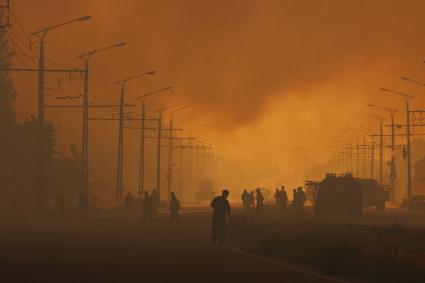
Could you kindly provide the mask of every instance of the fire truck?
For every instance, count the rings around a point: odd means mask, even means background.
[[[317,217],[322,218],[330,216],[345,216],[353,219],[357,219],[361,217],[363,207],[374,207],[378,210],[385,210],[385,202],[387,199],[387,193],[384,187],[378,184],[377,180],[369,179],[364,179],[354,178],[349,172],[343,175],[329,174],[320,182],[306,181],[306,194],[309,201],[314,204],[314,210]]]

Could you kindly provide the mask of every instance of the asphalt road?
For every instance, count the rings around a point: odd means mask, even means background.
[[[194,210],[183,215],[183,224],[169,224],[165,215],[161,215],[156,221],[142,222],[137,214],[120,214],[98,217],[83,224],[77,223],[51,223],[0,227],[0,282],[271,282],[306,283],[339,282],[328,278],[319,277],[305,272],[236,251],[226,246],[212,249],[209,244],[210,222],[211,214]]]

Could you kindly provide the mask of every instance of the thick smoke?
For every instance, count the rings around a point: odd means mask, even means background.
[[[100,55],[93,62],[91,87],[92,95],[115,101],[119,95],[113,81],[154,67],[158,72],[156,77],[133,83],[128,87],[128,102],[136,102],[135,96],[165,85],[172,85],[176,93],[162,95],[150,101],[152,108],[170,104],[191,105],[191,109],[178,115],[179,124],[189,128],[208,123],[210,128],[199,129],[199,133],[217,144],[284,147],[323,147],[329,143],[329,138],[347,125],[363,123],[375,127],[375,121],[361,117],[366,110],[365,103],[378,103],[394,107],[400,104],[399,98],[378,94],[377,88],[384,86],[416,91],[420,91],[398,80],[401,75],[421,76],[424,72],[421,63],[425,38],[422,33],[425,23],[422,12],[425,7],[424,1],[343,1],[335,0],[321,1],[241,0],[199,1],[195,0],[175,1],[170,0],[132,1],[17,1],[15,9],[25,26],[31,29],[85,14],[93,15],[92,23],[79,23],[51,33],[48,38],[48,54],[52,59],[72,65],[79,64],[76,54],[122,40],[128,41],[128,47]],[[266,152],[228,147],[228,152],[248,167],[250,181],[255,182],[270,178],[269,174],[255,172],[259,163],[275,175],[284,174],[299,175],[293,178],[297,182],[306,175],[298,170],[315,156],[322,158],[325,150],[279,151],[277,155]],[[99,145],[93,150],[94,165],[112,164],[107,170],[113,170],[115,154],[107,155],[102,154],[116,147],[116,125],[97,125],[92,127],[93,143]],[[64,142],[79,142],[79,115],[70,113],[60,115],[53,113],[49,116],[62,124]],[[36,106],[34,98],[28,100],[28,95],[19,95],[17,106],[21,117],[35,112]],[[137,139],[128,133],[129,152],[137,152]],[[128,167],[136,166],[136,154],[130,154]],[[35,82],[26,84],[25,91],[35,93]],[[272,166],[270,159],[282,159],[280,165]]]

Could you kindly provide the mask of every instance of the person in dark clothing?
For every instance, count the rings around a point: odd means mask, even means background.
[[[221,195],[214,198],[211,203],[211,207],[213,208],[212,231],[211,245],[216,247],[217,243],[221,246],[224,242],[226,232],[226,214],[230,221],[232,221],[231,214],[231,210],[230,205],[227,199],[229,192],[228,190],[223,190]]]
[[[280,208],[282,203],[282,197],[280,192],[278,188],[276,188],[275,197],[276,203],[276,207]]]
[[[180,223],[179,211],[180,209],[180,203],[176,196],[174,192],[171,192],[170,195],[170,202],[169,206],[170,216],[170,223],[173,223],[174,221],[178,223]]]
[[[304,204],[306,200],[306,196],[304,192],[302,187],[299,187],[297,190],[297,208],[301,211],[299,212],[304,212]]]
[[[150,196],[148,191],[145,191],[144,194],[142,201],[142,218],[143,220],[147,220],[148,219],[153,220],[153,203],[152,196]]]
[[[248,192],[246,191],[248,190],[244,190],[241,196],[241,199],[243,204],[243,208],[245,209],[249,208],[249,203],[250,197]]]
[[[288,200],[287,191],[286,193],[285,188],[286,187],[282,186],[280,191],[281,199],[281,206],[282,210],[285,210],[287,207]]]

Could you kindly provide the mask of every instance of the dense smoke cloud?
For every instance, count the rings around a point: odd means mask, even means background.
[[[159,96],[152,101],[152,108],[167,104],[191,104],[191,110],[179,114],[179,123],[188,127],[195,127],[207,122],[211,127],[200,131],[206,138],[213,131],[218,131],[213,140],[217,143],[280,146],[322,146],[328,143],[331,136],[348,123],[371,123],[372,128],[374,121],[356,118],[366,102],[380,102],[389,106],[399,106],[398,98],[377,95],[377,89],[382,86],[395,87],[418,91],[398,81],[401,74],[420,76],[423,72],[420,62],[424,57],[425,38],[422,33],[425,23],[422,12],[425,7],[424,1],[340,1],[336,0],[320,1],[243,0],[199,1],[195,0],[175,1],[156,0],[146,1],[20,1],[15,4],[16,13],[27,27],[35,28],[85,14],[93,15],[93,21],[53,32],[48,39],[48,53],[51,58],[72,65],[79,63],[75,57],[78,53],[126,39],[128,46],[125,50],[115,50],[94,59],[91,87],[93,95],[111,100],[117,100],[118,90],[112,83],[117,79],[153,68],[159,71],[155,78],[133,83],[128,88],[128,100],[134,102],[137,95],[165,85],[173,85],[176,94]],[[93,129],[99,153],[115,146],[116,127],[101,125]],[[60,120],[66,141],[79,142],[79,125]],[[35,101],[21,95],[17,104],[22,117],[35,112]],[[278,156],[288,162],[312,156],[313,151],[284,153]],[[35,92],[35,82],[27,85],[26,90]],[[236,155],[242,160],[249,155],[245,152]],[[258,160],[266,161],[263,152],[258,154]],[[79,121],[78,114],[66,114]],[[51,114],[53,119],[60,119],[57,114]],[[130,143],[137,149],[135,140]]]

